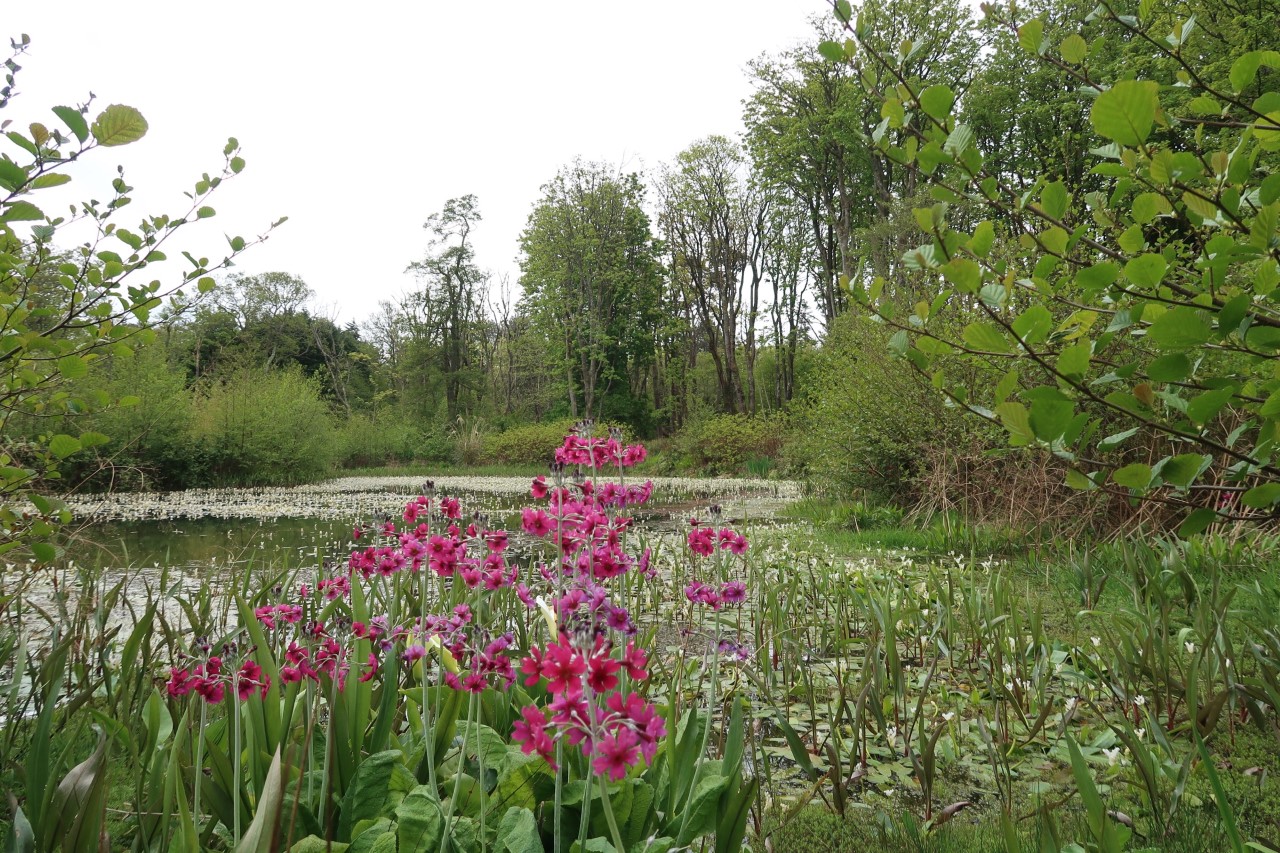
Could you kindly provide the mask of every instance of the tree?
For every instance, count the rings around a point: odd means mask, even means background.
[[[1280,465],[1274,458],[1280,431],[1280,310],[1276,300],[1280,278],[1280,74],[1280,52],[1256,49],[1223,59],[1226,41],[1199,33],[1196,21],[1143,3],[1136,18],[1099,5],[1087,23],[1129,43],[1127,69],[1141,69],[1137,78],[1117,79],[1095,66],[1095,54],[1112,43],[1094,31],[1058,32],[1050,42],[1043,18],[1017,19],[1007,10],[989,6],[994,20],[1033,60],[1073,83],[1092,135],[1090,172],[1100,185],[1094,192],[1073,192],[1061,177],[1039,173],[1014,181],[977,146],[974,131],[957,116],[955,91],[943,84],[924,86],[904,72],[901,61],[865,40],[846,3],[835,6],[855,36],[863,75],[884,99],[891,126],[906,129],[903,145],[881,136],[882,153],[927,178],[937,204],[915,211],[926,240],[906,253],[903,263],[937,290],[905,316],[885,299],[885,280],[850,283],[862,303],[899,329],[890,346],[956,402],[1003,427],[1014,446],[1041,448],[1069,465],[1067,484],[1190,509],[1180,529],[1188,535],[1219,519],[1273,519],[1280,504]],[[968,389],[940,366],[943,358],[997,365],[1008,372],[995,388]],[[952,211],[972,204],[989,217],[963,229],[952,223]],[[828,43],[823,54],[850,53],[843,45]]]
[[[747,295],[747,335],[752,346],[760,283],[763,277],[764,226],[769,199],[745,174],[745,158],[740,148],[725,137],[713,136],[696,143],[678,155],[675,163],[664,171],[659,187],[662,195],[662,223],[672,261],[673,284],[684,289],[715,366],[723,411],[740,413],[754,407],[754,398],[748,403],[738,362],[739,324],[743,317],[743,297]]]
[[[483,378],[472,374],[476,327],[482,318],[484,298],[489,276],[476,265],[471,233],[481,218],[476,196],[469,195],[447,201],[442,211],[431,216],[423,226],[432,234],[429,251],[424,259],[409,266],[423,287],[411,297],[411,319],[420,340],[434,351],[445,389],[447,417],[451,422],[458,418],[466,403],[465,394],[474,395],[483,385]]]
[[[578,161],[561,170],[543,189],[521,238],[523,306],[540,330],[567,385],[572,417],[619,417],[642,429],[646,427],[645,391],[655,354],[655,333],[662,282],[657,247],[643,208],[644,191],[638,174],[618,175],[609,166]]]
[[[32,122],[25,132],[10,128],[5,137],[7,150],[0,152],[0,437],[0,553],[29,544],[38,560],[50,560],[56,553],[46,540],[68,515],[62,503],[36,490],[56,473],[57,461],[107,439],[98,433],[44,434],[19,448],[4,427],[16,415],[41,418],[106,406],[107,399],[80,399],[66,392],[64,382],[84,376],[93,362],[107,355],[123,356],[152,338],[160,317],[155,311],[167,301],[180,300],[183,286],[194,285],[202,292],[213,288],[212,272],[225,267],[252,243],[239,236],[228,238],[230,252],[219,262],[187,255],[192,267],[165,283],[151,274],[165,259],[174,235],[191,223],[216,215],[208,196],[245,167],[235,139],[227,141],[223,167],[216,176],[203,175],[195,184],[190,208],[178,215],[146,216],[132,229],[123,226],[121,214],[133,192],[120,169],[107,202],[91,200],[72,206],[69,216],[49,214],[36,205],[43,191],[72,181],[71,165],[101,149],[132,143],[146,135],[147,122],[135,108],[109,105],[91,120],[91,101],[78,107],[56,106],[52,111],[61,127]],[[6,64],[5,86],[0,91],[0,110],[11,107],[19,58],[30,41],[25,36],[10,43],[15,54]],[[73,226],[88,226],[93,235],[69,253],[58,247],[57,238]]]

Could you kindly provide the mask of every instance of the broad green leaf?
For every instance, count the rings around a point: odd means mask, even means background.
[[[1092,355],[1092,344],[1086,340],[1063,350],[1059,356],[1056,366],[1059,373],[1073,380],[1080,381],[1088,372]]]
[[[1139,432],[1140,427],[1134,427],[1127,430],[1121,431],[1108,436],[1100,441],[1097,446],[1099,451],[1104,453],[1113,450],[1122,444],[1126,440]]]
[[[88,364],[85,357],[78,355],[71,355],[58,359],[57,364],[58,371],[65,379],[72,380],[84,377],[88,372]]]
[[[89,136],[89,128],[84,116],[79,110],[64,106],[56,106],[51,109],[67,126],[80,143],[86,142]]]
[[[978,290],[982,279],[982,268],[974,261],[966,257],[956,256],[940,269],[944,277],[962,293],[973,293]]]
[[[1185,350],[1195,348],[1208,341],[1213,336],[1213,331],[1203,311],[1185,306],[1180,306],[1164,312],[1146,329],[1146,339],[1157,347],[1167,350]]]
[[[977,257],[986,258],[989,254],[994,242],[994,227],[991,221],[984,221],[979,223],[975,229],[972,237],[966,245]]]
[[[544,853],[545,848],[541,840],[534,814],[529,809],[514,807],[507,809],[500,822],[496,842],[498,853]],[[402,845],[400,850],[404,853],[407,849]]]
[[[36,221],[44,219],[45,215],[42,210],[30,202],[23,200],[16,200],[0,208],[0,222]]]
[[[1038,303],[1029,307],[1013,321],[1011,325],[1014,332],[1029,346],[1034,346],[1042,342],[1053,328],[1053,317],[1049,310],[1042,305]]]
[[[1209,423],[1232,398],[1235,392],[1234,386],[1205,392],[1190,400],[1187,407],[1187,414],[1191,421],[1202,426]]]
[[[955,101],[955,94],[948,86],[939,84],[929,87],[919,94],[919,104],[924,112],[935,119],[942,120],[948,117]]]
[[[842,63],[846,60],[844,49],[840,43],[833,41],[824,41],[819,44],[818,49],[820,55],[829,62],[836,63]]]
[[[995,410],[1002,424],[1010,434],[1029,441],[1035,437],[1035,433],[1031,426],[1029,413],[1025,406],[1017,402],[1009,401],[996,406]]]
[[[1168,268],[1168,264],[1162,256],[1157,254],[1144,254],[1127,262],[1124,268],[1125,277],[1134,284],[1141,287],[1153,288],[1161,282]]]
[[[1243,54],[1237,58],[1230,69],[1230,81],[1234,91],[1239,92],[1252,84],[1260,67],[1264,65],[1276,69],[1280,69],[1280,52],[1273,50],[1256,50]]]
[[[1213,509],[1205,508],[1198,508],[1188,515],[1179,527],[1178,535],[1184,538],[1199,534],[1217,519],[1217,514]]]
[[[1126,80],[1118,82],[1097,96],[1090,113],[1092,125],[1098,134],[1123,146],[1138,146],[1145,142],[1151,132],[1158,107],[1158,84],[1151,81]]]
[[[1147,369],[1147,375],[1151,380],[1161,382],[1181,382],[1189,376],[1191,371],[1191,361],[1184,353],[1174,353],[1159,358],[1150,363]]]
[[[441,805],[428,786],[415,787],[395,809],[399,850],[403,853],[428,853],[438,850],[444,834],[444,816]],[[499,844],[502,843],[500,830]]]
[[[1018,28],[1018,43],[1027,52],[1037,56],[1040,52],[1043,41],[1044,22],[1037,18],[1029,21]]]
[[[50,439],[48,447],[51,453],[61,459],[80,451],[82,447],[78,439],[69,435],[63,434],[57,434]]]
[[[1150,484],[1153,474],[1151,467],[1142,463],[1133,463],[1115,470],[1112,474],[1113,481],[1119,485],[1138,490],[1146,489]]]
[[[1213,460],[1201,454],[1192,453],[1174,456],[1166,459],[1159,466],[1158,474],[1165,482],[1182,489],[1187,488],[1207,465]]]
[[[1064,39],[1059,48],[1061,55],[1066,62],[1073,64],[1079,64],[1085,57],[1087,53],[1087,44],[1083,38],[1078,34],[1073,34]]]
[[[1050,443],[1062,437],[1074,416],[1074,405],[1068,401],[1042,399],[1033,403],[1030,409],[1029,422],[1036,437],[1043,441]]]
[[[1241,495],[1241,503],[1251,508],[1260,509],[1269,508],[1280,500],[1280,483],[1267,483],[1250,489]]]
[[[1114,283],[1118,279],[1119,271],[1115,265],[1107,260],[1082,269],[1077,272],[1075,278],[1076,285],[1091,295],[1099,292]]]
[[[990,323],[982,322],[975,322],[967,325],[963,332],[963,339],[966,345],[975,350],[980,351],[1000,353],[1008,353],[1012,351],[1004,333]]]
[[[142,138],[148,130],[148,124],[140,112],[129,106],[116,104],[107,107],[97,118],[91,129],[94,137],[101,146],[117,146],[132,143]]]
[[[1041,194],[1041,206],[1045,213],[1053,219],[1060,220],[1067,211],[1069,201],[1069,197],[1065,184],[1061,181],[1055,181],[1046,185]]]

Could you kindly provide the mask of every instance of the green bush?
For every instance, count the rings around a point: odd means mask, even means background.
[[[418,427],[404,413],[390,409],[382,409],[369,414],[361,413],[353,414],[337,429],[337,463],[343,467],[369,467],[410,463],[415,461],[428,462],[450,462],[454,454],[454,441],[442,431]]]
[[[305,378],[297,368],[278,372],[254,369],[244,370],[206,388],[197,400],[194,422],[196,449],[207,461],[209,482],[218,485],[292,484],[317,480],[329,472],[338,448],[329,410],[320,396],[319,382]]]
[[[499,433],[491,433],[484,436],[480,464],[540,464],[549,462],[556,448],[562,444],[565,435],[573,429],[575,420],[566,419],[545,423],[530,424],[513,428]]]
[[[714,415],[696,419],[676,437],[674,442],[689,467],[708,474],[745,474],[749,461],[754,471],[767,470],[769,466],[764,460],[774,460],[780,455],[785,434],[784,422],[778,417],[739,415]]]
[[[930,454],[929,448],[953,445],[975,427],[959,411],[947,407],[933,388],[894,360],[887,348],[888,333],[883,327],[851,312],[837,319],[796,407],[788,450],[794,468],[801,470],[820,493],[847,499],[860,490],[875,500],[909,504],[914,502],[914,482]]]

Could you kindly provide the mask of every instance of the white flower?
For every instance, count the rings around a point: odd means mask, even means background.
[[[1101,643],[1101,637],[1093,636],[1090,638],[1092,643],[1095,648],[1100,647]]]
[[[1145,728],[1138,728],[1134,730],[1136,735],[1139,740],[1143,740],[1145,737]]]
[[[1135,704],[1139,707],[1144,707],[1146,699],[1143,695],[1137,695],[1134,700]]]
[[[1184,643],[1185,650],[1189,654],[1195,654],[1195,646],[1194,642],[1188,641]]]
[[[954,711],[943,712],[942,716],[944,721],[949,722],[955,718],[956,715]]]
[[[1108,760],[1109,766],[1116,766],[1120,761],[1121,747],[1116,747],[1112,749],[1104,749],[1103,752],[1106,756]]]

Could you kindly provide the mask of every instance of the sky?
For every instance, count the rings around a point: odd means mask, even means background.
[[[301,276],[316,294],[312,307],[339,322],[360,321],[415,285],[404,269],[428,249],[424,221],[450,198],[475,193],[484,219],[475,238],[479,264],[515,284],[518,278],[518,238],[541,186],[577,156],[651,174],[691,143],[710,134],[734,135],[741,127],[741,101],[751,93],[745,65],[754,57],[791,48],[808,36],[811,16],[830,14],[824,0],[648,0],[625,3],[602,0],[535,0],[521,3],[456,0],[349,3],[235,0],[168,2],[73,0],[61,3],[24,3],[6,10],[7,38],[27,33],[32,40],[17,81],[20,94],[3,114],[21,127],[34,120],[60,127],[48,108],[97,96],[91,115],[112,102],[135,106],[150,122],[147,137],[129,146],[98,150],[73,167],[71,184],[40,194],[39,204],[108,197],[118,163],[135,189],[120,224],[133,229],[142,214],[185,212],[185,197],[203,172],[217,173],[228,136],[238,138],[248,167],[213,195],[217,216],[181,232],[182,246],[198,256],[222,257],[225,235],[251,237],[282,216],[290,217],[266,242],[240,257],[236,273],[283,271]]]

